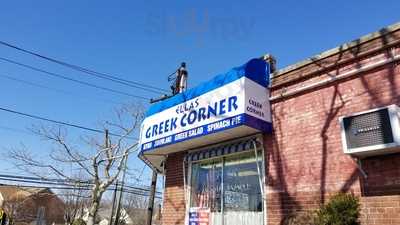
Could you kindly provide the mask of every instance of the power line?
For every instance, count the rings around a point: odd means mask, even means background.
[[[92,184],[80,185],[82,184],[77,185],[72,183],[58,183],[42,181],[26,180],[9,178],[0,176],[0,180],[6,181],[17,182],[34,184],[49,185],[53,185],[53,187],[64,187],[62,186],[69,187],[73,187],[79,189],[91,188]],[[144,192],[148,192],[150,190],[129,186],[124,187],[124,189],[128,191]],[[111,184],[113,185],[110,185],[110,188],[115,186],[115,184]],[[161,194],[159,191],[158,194]]]
[[[104,132],[104,131],[97,129],[86,127],[81,125],[73,124],[61,121],[59,121],[43,117],[30,114],[21,112],[6,108],[0,107],[0,110],[3,111],[19,115],[31,118],[45,121],[67,126],[71,127],[85,130],[103,134]],[[110,135],[118,137],[122,137],[122,135],[110,133]],[[137,138],[129,137],[125,137],[129,139],[137,140]]]
[[[57,59],[42,55],[38,53],[28,50],[19,47],[3,41],[0,41],[0,44],[26,53],[43,59],[63,66],[67,67],[71,69],[91,75],[96,77],[114,82],[128,86],[141,89],[144,90],[161,94],[166,94],[168,91],[164,89],[134,81],[129,80],[120,78],[116,76],[104,73],[99,72],[80,66],[61,61]]]
[[[39,84],[33,82],[15,78],[11,76],[5,75],[1,75],[0,73],[0,77],[16,82],[31,86],[49,90],[56,92],[61,93],[68,95],[76,95],[76,93],[71,92],[55,88]],[[115,101],[104,99],[90,97],[91,98],[99,100],[105,102],[116,104],[122,104],[120,103]],[[90,98],[85,96],[81,96],[88,99]]]
[[[145,100],[150,100],[149,98],[141,96],[135,95],[121,91],[101,86],[84,81],[79,80],[75,79],[56,73],[51,72],[35,67],[22,63],[9,59],[0,56],[0,60],[20,66],[39,72],[55,77],[73,82],[78,83],[82,85],[88,86],[106,91],[115,93],[135,98],[137,98]]]
[[[70,187],[66,186],[64,187],[54,186],[50,186],[32,185],[26,185],[14,184],[10,184],[0,183],[0,187],[3,186],[10,186],[26,188],[42,188],[58,190],[77,190],[75,189],[82,190],[86,190],[90,191],[92,189],[88,188],[82,188]],[[149,194],[140,192],[126,190],[122,190],[122,192],[123,192],[136,195],[147,197],[149,196]],[[156,198],[161,199],[161,197],[160,196],[156,196]],[[108,191],[110,191],[110,186],[109,188],[105,190]]]
[[[50,178],[43,178],[27,176],[13,175],[4,174],[0,174],[0,179],[10,179],[10,181],[14,181],[29,182],[41,184],[48,184],[67,185],[71,185],[75,186],[78,184],[79,186],[86,185],[83,187],[86,187],[94,184],[93,182],[88,180],[84,180],[74,181],[66,179]],[[142,187],[133,186],[132,184],[126,184],[128,185],[124,185],[125,187],[136,190],[144,191],[148,191],[150,190]],[[162,192],[156,192],[159,194]],[[111,186],[112,186],[116,184],[112,184]]]
[[[19,183],[23,183],[34,184],[35,186],[30,185],[27,187],[33,187],[44,188],[46,187],[54,189],[72,189],[87,190],[91,190],[92,186],[93,186],[93,182],[81,181],[75,182],[71,182],[66,179],[48,179],[32,177],[20,176],[8,175],[4,174],[0,174],[0,180],[11,182],[17,182],[19,186],[28,186],[24,184],[20,185]],[[127,185],[125,185],[124,188],[120,188],[121,191],[134,194],[145,194],[148,196],[149,189]],[[108,188],[108,190],[116,186],[116,184],[111,184]],[[158,195],[162,194],[161,192],[157,192]]]

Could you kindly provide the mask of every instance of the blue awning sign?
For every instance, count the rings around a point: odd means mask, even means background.
[[[217,76],[212,80],[158,103],[152,105],[148,111],[141,127],[140,138],[141,155],[164,154],[191,149],[201,146],[254,133],[271,131],[271,119],[269,99],[269,65],[262,59],[253,59],[242,66],[234,68],[226,73]]]

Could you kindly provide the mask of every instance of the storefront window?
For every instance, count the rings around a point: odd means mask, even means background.
[[[225,156],[212,161],[192,162],[191,187],[191,200],[190,207],[195,207],[206,208],[210,210],[212,219],[211,220],[213,225],[229,224],[244,225],[263,225],[263,207],[262,194],[260,186],[261,179],[260,174],[262,162],[261,159],[261,151],[258,155],[258,161],[256,161],[256,157],[253,151],[248,152],[231,156]]]
[[[224,212],[235,211],[262,211],[262,202],[259,179],[257,167],[255,159],[253,155],[246,155],[248,156],[243,156],[231,158],[226,158],[224,166]]]
[[[193,164],[192,169],[192,179],[191,207],[210,208],[211,212],[217,212],[221,211],[221,195],[222,173],[222,161],[211,161],[198,163]]]

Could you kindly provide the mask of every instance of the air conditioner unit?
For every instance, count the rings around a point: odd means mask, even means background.
[[[341,117],[339,118],[341,125],[341,134],[344,153],[362,158],[370,156],[394,153],[400,151],[400,108],[394,104],[389,106],[375,109],[358,113],[348,116]]]

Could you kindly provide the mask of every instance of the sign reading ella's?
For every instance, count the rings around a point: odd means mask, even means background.
[[[257,132],[269,132],[271,129],[271,121],[268,86],[269,76],[269,65],[264,61],[260,59],[254,59],[240,67],[234,68],[227,73],[219,75],[210,81],[151,106],[142,125],[140,139],[142,153],[144,156],[147,151],[155,150],[159,153],[164,149],[170,152],[186,150],[181,148],[194,148],[201,145],[211,144],[213,142],[234,138]]]

